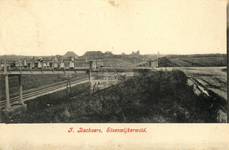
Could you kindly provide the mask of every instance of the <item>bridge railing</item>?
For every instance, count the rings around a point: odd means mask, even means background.
[[[51,71],[57,70],[55,71],[68,70],[75,70],[73,69],[82,70],[80,69],[86,70],[84,69],[89,70],[89,69],[93,71],[104,70],[109,70],[111,71],[117,69],[122,70],[141,69],[148,69],[151,67],[147,66],[142,67],[140,66],[110,66],[105,63],[105,65],[104,66],[104,62],[100,60],[82,61],[76,61],[78,60],[72,61],[29,61],[25,60],[23,61],[11,62],[7,62],[1,63],[1,69],[0,71],[1,75],[4,71],[4,73],[14,71],[46,71],[53,70]],[[5,64],[5,68],[4,66]]]

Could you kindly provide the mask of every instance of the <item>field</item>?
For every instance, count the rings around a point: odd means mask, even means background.
[[[128,67],[134,65],[130,62],[126,61],[122,59],[114,58],[104,58],[103,61],[103,65],[106,67]]]
[[[173,62],[169,59],[166,57],[161,57],[163,58],[159,58],[158,62],[158,66],[161,67],[178,67],[178,65],[177,64]]]
[[[214,57],[205,57],[203,58],[186,58],[180,59],[182,58],[177,58],[169,59],[173,62],[179,66],[186,67],[195,67],[193,66],[199,67],[203,67],[220,66],[225,66],[225,65],[227,61],[226,59],[222,57],[218,58]]]
[[[219,106],[217,101],[213,101],[215,97],[207,97],[202,93],[199,95],[194,94],[193,86],[188,86],[188,77],[181,71],[176,70],[172,71],[159,71],[148,73],[143,73],[136,77],[131,78],[126,81],[97,92],[89,96],[88,84],[80,87],[75,87],[74,91],[78,92],[74,97],[74,99],[67,99],[62,96],[65,95],[64,91],[57,94],[51,94],[34,100],[29,104],[28,102],[29,111],[13,117],[9,120],[4,120],[9,123],[90,123],[180,123],[178,122],[196,123],[217,122]]]
[[[103,59],[104,66],[111,67],[131,67],[135,65],[136,64],[140,63],[144,61],[143,58],[139,57],[122,56],[120,56],[122,55],[114,55],[114,56],[106,58]]]
[[[224,54],[208,54],[204,55],[174,55],[163,57],[159,59],[159,67],[210,67],[223,66],[227,66],[227,56]]]

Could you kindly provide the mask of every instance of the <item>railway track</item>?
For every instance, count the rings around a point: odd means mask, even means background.
[[[54,86],[61,84],[66,83],[66,80],[62,81],[61,81],[54,83],[46,85],[40,86],[39,87],[30,89],[23,91],[23,94],[26,94],[40,89],[45,88],[51,87]],[[11,98],[18,97],[14,95],[19,95],[19,92],[14,92],[16,93],[13,93],[10,95],[10,99]],[[70,80],[73,81],[74,81],[79,79],[83,77],[86,77],[88,75],[83,75],[85,76],[77,77]],[[3,95],[1,96],[4,97],[5,100],[5,95]]]
[[[57,83],[44,86],[33,89],[27,90],[23,92],[23,100],[24,102],[28,100],[34,99],[41,96],[56,92],[62,90],[66,89],[66,81],[62,81]],[[73,86],[84,83],[88,82],[88,76],[86,75],[84,76],[72,79],[71,80],[71,86]],[[19,100],[19,96],[15,96],[17,97],[10,98],[10,101],[11,105],[17,104]],[[0,104],[0,107],[1,109],[5,107],[6,101],[7,100],[2,100]]]

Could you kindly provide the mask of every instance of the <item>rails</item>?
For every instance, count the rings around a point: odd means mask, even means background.
[[[33,89],[28,90],[24,92],[23,99],[23,101],[31,100],[32,99],[48,94],[61,90],[65,89],[66,87],[66,81],[63,81],[53,84],[40,87]],[[88,77],[87,76],[83,76],[83,77],[76,78],[71,81],[72,83],[71,87],[72,86],[74,86],[78,84],[85,83],[88,81]],[[18,103],[19,96],[17,96],[15,97],[10,99],[11,106]],[[2,100],[0,104],[1,109],[5,107],[6,101],[7,100]]]

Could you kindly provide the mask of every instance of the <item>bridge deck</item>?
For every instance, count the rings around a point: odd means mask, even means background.
[[[41,69],[37,68],[29,69],[31,68],[15,68],[7,69],[7,74],[13,74],[11,75],[15,74],[13,75],[20,74],[65,74],[80,73],[84,73],[89,71],[89,67],[76,67],[72,68],[67,67],[63,68],[54,68],[56,69],[49,68],[45,68]],[[0,74],[4,74],[4,72],[5,71],[1,70]]]
[[[55,68],[57,69],[46,68],[40,69],[36,68],[32,69],[28,68],[24,68],[18,69],[20,68],[7,69],[7,74],[11,75],[28,74],[68,74],[83,73],[87,73],[89,71],[89,67],[76,67],[72,68],[67,67],[63,68]],[[92,69],[91,71],[95,72],[104,71],[110,72],[110,71],[120,72],[133,71],[131,72],[142,70],[148,71],[152,69],[148,67],[129,67],[125,68],[117,67],[102,67],[98,69]],[[4,71],[2,70],[1,69],[0,74],[4,74]]]

